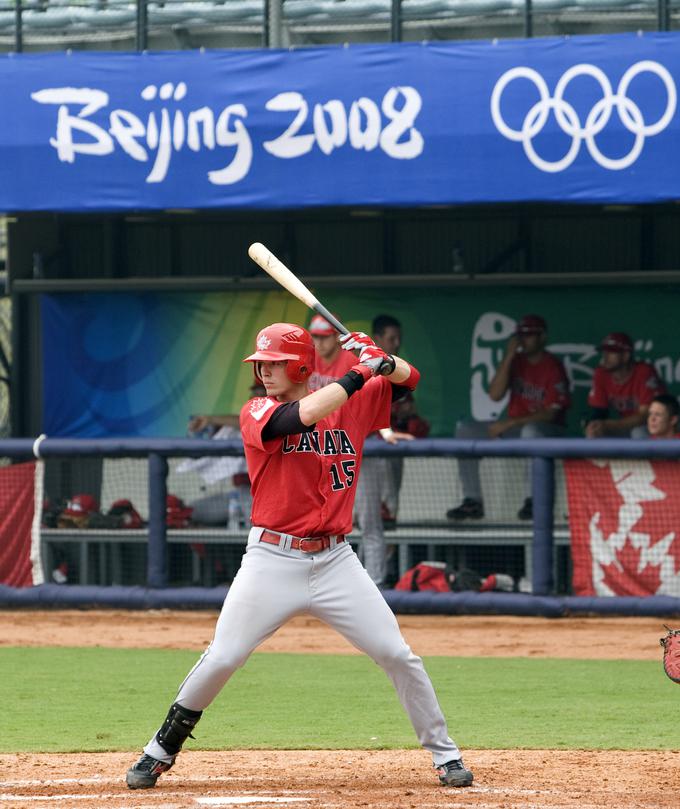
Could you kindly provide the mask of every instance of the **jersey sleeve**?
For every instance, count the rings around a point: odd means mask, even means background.
[[[545,408],[564,410],[568,408],[571,403],[568,378],[563,365],[556,357],[552,363],[546,388]]]
[[[594,372],[592,383],[588,396],[588,406],[600,409],[608,409],[609,403],[606,388],[604,383],[603,368],[597,367]]]
[[[640,405],[645,406],[649,405],[655,397],[666,392],[666,388],[652,365],[648,363],[644,363],[644,371],[641,375],[641,384],[639,384],[637,393],[639,398]]]
[[[268,397],[259,397],[249,400],[243,407],[240,414],[240,427],[244,445],[272,454],[277,450],[283,439],[279,437],[265,441],[262,437],[263,430],[280,405],[275,399]]]

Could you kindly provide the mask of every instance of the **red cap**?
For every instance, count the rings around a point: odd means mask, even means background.
[[[515,334],[519,335],[523,334],[527,335],[534,334],[538,334],[547,331],[547,325],[545,320],[541,316],[533,314],[528,314],[521,317],[517,324],[515,331]]]
[[[599,347],[600,351],[623,352],[633,352],[633,342],[629,335],[625,333],[609,333],[602,341]]]
[[[95,498],[89,494],[77,494],[67,501],[66,507],[62,513],[70,516],[79,517],[85,516],[99,510],[98,504]]]
[[[337,330],[322,316],[317,313],[312,319],[308,330],[310,334],[318,336],[327,336],[337,334]]]

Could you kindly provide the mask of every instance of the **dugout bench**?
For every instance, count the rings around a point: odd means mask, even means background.
[[[487,522],[454,524],[434,521],[430,523],[400,524],[394,529],[385,532],[386,543],[397,547],[398,561],[398,573],[400,577],[414,562],[414,548],[425,548],[427,559],[437,559],[438,549],[455,547],[457,551],[457,566],[467,567],[467,550],[473,548],[522,547],[524,574],[530,577],[532,568],[533,532],[531,523],[497,523]],[[56,562],[55,547],[77,546],[78,576],[69,582],[84,585],[130,584],[125,579],[122,550],[123,544],[142,546],[148,542],[147,529],[114,530],[110,529],[54,529],[42,528],[41,533],[41,555],[45,580],[49,581]],[[220,528],[168,529],[167,542],[172,545],[237,546],[244,550],[248,533],[245,529],[235,532]],[[211,573],[200,554],[192,551],[190,558],[191,569],[189,573],[192,585],[215,586]],[[554,531],[555,546],[568,546],[570,541],[568,526],[557,525]],[[361,531],[354,531],[349,538],[356,550],[361,540]]]

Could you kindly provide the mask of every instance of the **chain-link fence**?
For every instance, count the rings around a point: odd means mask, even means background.
[[[451,439],[423,439],[392,447],[376,441],[368,442],[362,473],[378,482],[377,506],[388,559],[388,586],[419,561],[437,561],[453,572],[470,571],[479,579],[501,573],[507,589],[538,595],[576,595],[606,602],[610,596],[669,597],[680,605],[680,464],[680,442],[656,441],[560,439],[464,442]],[[209,588],[232,582],[249,536],[250,488],[239,441],[180,440],[176,441],[39,439],[36,443],[17,439],[0,443],[0,452],[14,462],[0,469],[1,542],[0,581],[10,585],[48,583],[104,587]],[[466,503],[460,465],[473,459],[479,462],[482,507],[473,513],[459,510]],[[364,538],[360,519],[348,539],[361,555]],[[33,575],[20,582],[6,571],[26,570],[30,558]],[[32,449],[44,460],[26,461]]]

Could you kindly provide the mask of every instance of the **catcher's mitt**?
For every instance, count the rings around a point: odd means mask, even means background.
[[[680,629],[671,629],[665,625],[664,626],[668,631],[666,636],[660,639],[660,645],[664,648],[663,657],[664,670],[667,676],[676,683],[680,683]]]

